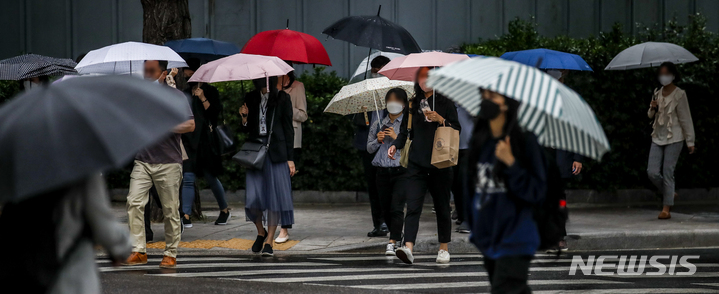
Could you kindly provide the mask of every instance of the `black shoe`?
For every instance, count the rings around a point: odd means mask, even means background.
[[[231,216],[231,215],[228,209],[228,212],[220,211],[220,214],[218,218],[215,222],[215,225],[226,225],[227,223],[227,222]]]
[[[146,243],[152,243],[154,235],[152,232],[149,232],[149,235],[146,231]]]
[[[268,233],[265,228],[265,235],[263,236],[258,235],[252,247],[252,252],[257,253],[259,253],[262,249],[262,245],[265,241],[267,236],[268,236]]]
[[[387,227],[386,223],[382,223],[382,224],[379,229],[382,234],[388,234],[389,232],[388,225]]]
[[[273,250],[271,245],[269,244],[265,244],[263,250],[262,248],[262,253],[261,253],[263,257],[272,257],[273,255]]]
[[[183,216],[182,218],[181,216],[182,222],[182,226],[185,228],[192,228],[193,226],[191,220],[192,219],[186,218]]]
[[[376,228],[367,234],[368,237],[385,237],[387,236],[387,232],[384,232],[384,233],[378,228]]]
[[[451,215],[451,219],[454,220],[458,220],[458,213],[456,209],[454,210],[453,211]]]

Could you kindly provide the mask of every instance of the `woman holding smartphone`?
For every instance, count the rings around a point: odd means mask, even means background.
[[[451,234],[452,226],[451,222],[450,193],[453,177],[451,168],[438,169],[431,164],[431,159],[434,141],[435,132],[440,125],[448,126],[461,131],[458,115],[454,103],[444,96],[437,94],[427,86],[426,82],[430,68],[424,67],[418,70],[415,80],[415,95],[412,100],[410,110],[413,114],[411,131],[407,129],[408,116],[403,117],[400,133],[389,148],[387,154],[391,158],[395,158],[397,150],[404,148],[407,137],[413,139],[408,154],[408,163],[403,190],[406,194],[407,212],[405,217],[404,246],[396,250],[396,256],[405,263],[412,264],[414,259],[412,252],[416,239],[419,226],[419,221],[427,190],[431,194],[436,212],[438,231],[438,237],[440,245],[436,263],[449,263],[450,257],[448,250],[448,244],[451,240]]]
[[[400,159],[398,155],[393,159],[386,155],[389,148],[398,137],[397,131],[400,130],[403,118],[407,112],[408,99],[406,91],[400,88],[394,88],[386,93],[385,102],[387,109],[387,115],[371,126],[367,141],[367,151],[375,155],[371,165],[377,167],[376,181],[383,218],[390,230],[390,239],[386,249],[386,255],[395,256],[396,241],[401,240],[403,220],[404,200],[402,190],[402,182],[406,169],[400,165]]]

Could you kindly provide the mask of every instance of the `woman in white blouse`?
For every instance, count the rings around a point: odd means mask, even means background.
[[[687,98],[685,91],[673,84],[679,79],[679,74],[675,65],[670,62],[665,62],[658,68],[658,79],[663,86],[655,92],[648,111],[649,118],[654,119],[653,125],[652,140],[647,171],[649,178],[663,196],[663,209],[659,215],[659,219],[671,219],[670,208],[674,205],[675,189],[674,170],[685,141],[690,155],[695,152],[695,137],[692,119]]]

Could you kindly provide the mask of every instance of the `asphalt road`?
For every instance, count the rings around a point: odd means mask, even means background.
[[[415,265],[406,265],[395,258],[385,257],[382,253],[368,254],[277,255],[270,259],[244,253],[230,254],[226,251],[208,256],[206,251],[195,255],[187,255],[178,257],[178,268],[171,270],[157,268],[161,256],[151,256],[148,265],[114,268],[106,260],[98,260],[102,275],[104,293],[390,293],[394,291],[404,292],[445,293],[487,293],[489,289],[486,273],[482,266],[483,258],[476,254],[454,254],[449,265],[439,265],[434,262],[435,255],[427,254],[417,255]],[[591,252],[570,252],[557,258],[546,254],[538,254],[530,269],[530,285],[535,293],[719,293],[719,248],[710,249],[640,250]],[[648,258],[642,275],[617,275],[620,256],[636,256],[639,261],[644,254]],[[585,265],[591,255],[596,259],[605,255],[603,272],[610,275],[597,275],[595,267],[576,267],[575,275],[571,275],[569,270],[575,256],[581,257]],[[696,272],[692,275],[678,275],[689,272],[690,267],[681,266],[681,257],[694,256],[684,261],[696,266]],[[653,256],[664,256],[655,261],[663,265],[665,273],[660,275],[647,275],[659,272],[662,266],[656,267],[649,262]],[[677,256],[673,267],[671,256]],[[631,269],[642,269],[638,264]]]

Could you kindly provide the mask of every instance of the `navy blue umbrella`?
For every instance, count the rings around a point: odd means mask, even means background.
[[[211,61],[239,53],[241,52],[238,46],[232,43],[203,38],[190,38],[188,39],[184,39],[167,41],[164,45],[169,47],[186,59],[191,58],[197,58],[205,62]]]
[[[579,55],[542,48],[534,49],[520,51],[508,52],[501,56],[502,59],[515,61],[527,65],[534,67],[536,66],[541,57],[541,64],[537,67],[540,69],[550,69],[586,71],[593,71],[586,61],[582,59]]]

